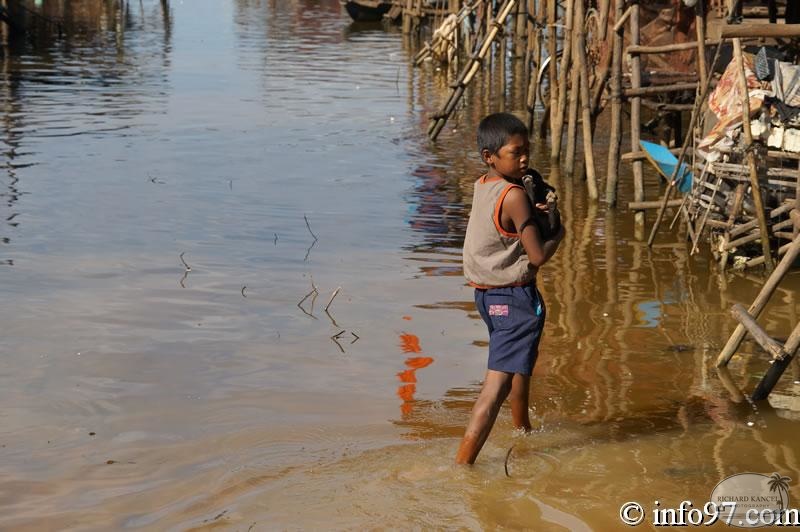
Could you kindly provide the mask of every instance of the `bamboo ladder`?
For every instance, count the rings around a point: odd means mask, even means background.
[[[483,60],[490,49],[493,42],[501,32],[503,26],[516,4],[516,0],[506,0],[502,6],[496,18],[491,22],[491,26],[484,38],[478,51],[470,60],[459,76],[451,92],[448,100],[439,112],[434,116],[427,132],[431,141],[436,139],[463,95],[466,87],[472,80],[478,71]],[[487,12],[487,21],[490,16]]]

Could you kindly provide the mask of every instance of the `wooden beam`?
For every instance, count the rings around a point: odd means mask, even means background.
[[[728,38],[769,38],[792,37],[800,37],[800,24],[771,24],[746,23],[742,24],[735,24],[723,25],[721,29],[721,36],[723,39]]]
[[[635,45],[631,45],[627,47],[626,52],[629,55],[644,54],[659,54],[693,49],[697,49],[699,45],[698,41],[689,41],[687,42],[657,46]],[[720,40],[707,40],[704,41],[706,46],[715,46],[719,44]]]
[[[623,28],[624,24],[626,23],[630,16],[632,11],[633,6],[629,6],[614,25],[613,30],[616,33],[620,32]]]
[[[764,330],[753,318],[742,305],[737,303],[731,308],[731,313],[745,328],[758,343],[763,348],[772,355],[772,359],[779,359],[783,358],[785,354],[782,345],[769,336]]]
[[[634,201],[628,203],[628,208],[631,210],[638,210],[658,208],[661,206],[662,201],[640,201],[638,202]],[[676,200],[671,200],[667,203],[667,207],[680,207],[684,201],[680,199],[674,199]]]
[[[785,370],[791,362],[800,344],[800,324],[798,322],[783,348],[786,355],[772,364],[766,374],[753,393],[751,397],[753,401],[759,401],[767,398]]]
[[[672,92],[689,91],[696,91],[698,84],[697,82],[691,82],[689,83],[679,83],[668,85],[654,85],[643,87],[633,87],[625,90],[624,95],[628,97],[638,97],[652,95],[664,94]]]

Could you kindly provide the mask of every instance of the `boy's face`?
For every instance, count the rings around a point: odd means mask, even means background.
[[[509,136],[505,144],[495,153],[490,153],[489,150],[483,150],[482,155],[484,161],[496,175],[500,175],[509,179],[520,180],[525,174],[528,168],[530,143],[528,139],[523,135],[518,134]]]

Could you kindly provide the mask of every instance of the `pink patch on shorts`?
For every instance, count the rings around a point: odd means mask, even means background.
[[[508,305],[504,304],[495,304],[489,306],[489,316],[508,316],[509,312]]]

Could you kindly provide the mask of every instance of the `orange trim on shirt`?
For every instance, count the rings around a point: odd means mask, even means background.
[[[510,184],[505,187],[496,203],[494,213],[494,223],[496,228],[500,234],[508,238],[518,238],[520,234],[509,232],[503,229],[500,220],[500,214],[502,205],[505,198],[512,188],[516,188],[523,189],[518,185],[514,184]]]
[[[488,174],[485,174],[479,178],[478,182],[481,184],[490,183],[488,182],[493,182],[505,179],[501,176],[495,176],[490,178],[489,179]]]

